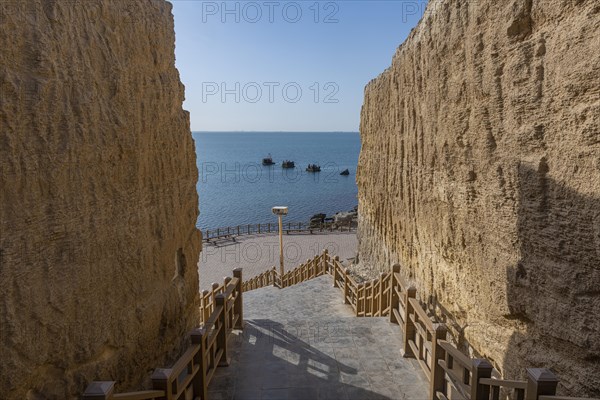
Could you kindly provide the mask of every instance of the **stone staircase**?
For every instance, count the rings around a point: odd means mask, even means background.
[[[243,331],[235,332],[229,343],[229,353],[231,360],[228,368],[218,368],[209,387],[209,399],[301,399],[305,400],[338,399],[342,400],[393,399],[423,399],[427,397],[428,384],[416,361],[401,357],[402,339],[397,326],[390,323],[388,318],[356,318],[353,309],[341,301],[339,291],[333,288],[331,277],[326,275],[283,289],[267,287],[244,293],[245,326]]]
[[[469,357],[455,347],[445,325],[439,322],[419,299],[416,289],[407,283],[398,264],[375,280],[357,283],[336,257],[331,257],[325,252],[279,277],[272,269],[244,282],[241,269],[233,269],[233,275],[201,295],[202,325],[190,333],[191,345],[171,368],[157,368],[152,375],[152,390],[114,394],[116,381],[97,381],[90,383],[84,395],[84,400],[147,400],[292,399],[313,400],[336,399],[347,400],[424,399],[437,400],[458,399],[481,400],[511,398],[522,400],[583,400],[555,395],[559,379],[547,368],[526,368],[526,380],[505,380],[487,359]]]

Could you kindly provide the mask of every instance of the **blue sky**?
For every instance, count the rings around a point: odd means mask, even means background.
[[[186,88],[185,108],[191,112],[192,131],[358,131],[364,86],[390,65],[393,54],[419,20],[426,5],[426,0],[356,1],[211,1],[173,0],[176,36],[176,63]]]

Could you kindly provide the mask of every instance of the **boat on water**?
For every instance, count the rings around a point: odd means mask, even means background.
[[[295,168],[295,164],[294,161],[286,160],[282,163],[282,168],[286,169]]]
[[[268,155],[268,156],[262,159],[262,165],[271,166],[269,165],[274,165],[275,163],[272,158],[271,154]]]
[[[348,176],[350,173],[348,169],[346,169],[339,174],[343,176]]]
[[[309,164],[307,168],[306,167],[306,171],[311,172],[319,172],[321,171],[321,167],[319,165],[315,164]]]

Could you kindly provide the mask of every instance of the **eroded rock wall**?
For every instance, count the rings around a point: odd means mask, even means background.
[[[0,1],[0,145],[1,149],[0,380],[1,399],[75,399],[90,380],[118,380],[121,388],[137,387],[151,371],[179,351],[182,338],[197,322],[198,277],[196,267],[201,244],[195,225],[198,212],[196,156],[189,128],[189,115],[182,108],[184,89],[174,64],[174,26],[170,3],[160,0],[39,0]]]
[[[524,367],[545,366],[554,370],[562,381],[560,391],[576,395],[600,395],[600,63],[600,4],[594,0],[567,1],[545,0],[492,1],[432,0],[421,22],[395,54],[391,67],[367,85],[361,121],[362,146],[357,177],[359,188],[359,250],[362,269],[388,269],[393,262],[401,262],[405,274],[413,280],[422,299],[438,306],[436,312],[452,316],[447,320],[456,335],[494,363],[507,377],[523,377]]]

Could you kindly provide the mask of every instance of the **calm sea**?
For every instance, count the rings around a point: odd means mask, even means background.
[[[201,230],[245,224],[276,222],[276,218],[271,212],[271,206],[289,206],[289,214],[283,221],[307,221],[314,214],[323,212],[329,215],[336,212],[350,210],[358,204],[355,177],[360,147],[359,133],[349,133],[250,132],[194,132],[199,174],[198,189],[200,200],[200,214],[197,225]],[[322,168],[320,173],[309,173],[304,171],[309,163],[319,164]],[[280,163],[285,160],[295,161],[296,169],[282,169]],[[261,160],[271,153],[275,166],[263,166]],[[345,169],[349,169],[350,176],[338,175]]]

